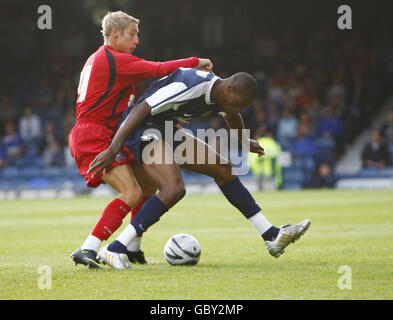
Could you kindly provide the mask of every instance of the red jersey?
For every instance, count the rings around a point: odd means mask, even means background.
[[[92,173],[87,174],[90,164],[98,154],[106,149],[110,144],[123,112],[133,101],[135,92],[134,83],[144,80],[167,75],[180,67],[196,67],[200,60],[195,57],[165,62],[158,62],[148,61],[129,54],[116,52],[109,45],[103,45],[88,58],[82,71],[78,88],[78,95],[76,113],[77,122],[69,134],[69,143],[70,151],[75,160],[80,173],[86,179],[88,187],[95,187],[104,182],[100,179],[104,172],[93,178]],[[110,168],[124,164],[135,165],[135,158],[124,145]]]
[[[121,53],[113,50],[111,46],[107,45],[103,45],[94,53],[87,60],[81,73],[78,89],[78,95],[76,113],[76,120],[87,119],[96,120],[99,122],[106,122],[109,127],[116,128],[123,112],[133,101],[135,93],[135,83],[141,81],[152,78],[164,76],[174,71],[180,67],[187,67],[192,68],[198,65],[199,59],[195,57],[185,59],[162,62],[147,61],[127,53]]]

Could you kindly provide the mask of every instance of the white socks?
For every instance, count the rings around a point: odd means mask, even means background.
[[[134,252],[141,250],[141,243],[142,237],[138,237],[134,228],[130,223],[123,231],[116,240],[120,242],[125,246],[127,246],[127,250]],[[96,237],[90,234],[82,245],[80,249],[91,250],[98,252],[99,248],[103,242]]]
[[[141,250],[141,243],[142,237],[136,237],[131,241],[127,247],[127,250],[132,252],[136,252]]]
[[[260,212],[248,219],[252,224],[253,224],[256,229],[261,235],[267,231],[272,225],[264,216],[261,212]]]
[[[101,240],[94,236],[90,234],[82,245],[80,249],[93,250],[97,252],[102,242]]]
[[[121,233],[116,240],[118,241],[125,246],[128,247],[128,246],[131,242],[133,240],[137,237],[137,234],[135,228],[130,224],[127,225],[127,226]]]

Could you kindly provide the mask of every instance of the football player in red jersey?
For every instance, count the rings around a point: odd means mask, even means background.
[[[139,43],[139,20],[121,11],[108,13],[102,20],[102,31],[104,38],[104,44],[88,58],[81,73],[79,85],[76,112],[76,123],[69,135],[69,145],[71,153],[81,174],[89,187],[96,187],[102,183],[107,183],[118,192],[119,196],[109,203],[104,210],[99,220],[82,246],[71,255],[75,263],[80,263],[92,268],[101,267],[96,258],[97,251],[102,242],[108,239],[112,233],[116,231],[131,208],[135,207],[132,213],[133,217],[148,198],[155,193],[155,189],[149,190],[149,181],[141,177],[136,181],[140,172],[133,173],[130,167],[135,166],[135,159],[132,153],[125,147],[121,149],[111,167],[100,175],[95,177],[88,173],[89,165],[98,154],[107,148],[118,127],[118,123],[124,110],[133,103],[135,91],[134,83],[147,79],[164,76],[169,74],[180,67],[188,67],[211,71],[213,65],[209,59],[190,58],[163,62],[148,61],[137,57],[131,54]],[[134,253],[129,252],[129,260],[139,259],[141,263],[145,262],[144,256],[137,243]]]

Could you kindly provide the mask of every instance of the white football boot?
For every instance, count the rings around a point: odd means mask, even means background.
[[[129,260],[126,254],[121,254],[107,250],[108,244],[100,249],[97,255],[97,258],[100,263],[106,264],[115,269],[131,269],[130,261]]]
[[[284,253],[284,249],[291,243],[293,243],[299,239],[308,229],[312,221],[306,219],[298,224],[292,224],[281,226],[279,232],[277,236],[274,240],[270,241],[265,241],[265,244],[270,254],[276,258],[277,258]]]

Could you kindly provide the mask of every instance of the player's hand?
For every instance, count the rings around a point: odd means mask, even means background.
[[[259,144],[256,140],[250,139],[249,138],[250,146],[250,152],[257,153],[259,158],[260,157],[264,155],[265,155],[264,148],[261,146]]]
[[[199,58],[199,63],[196,68],[200,70],[206,71],[208,72],[212,72],[213,66],[213,65],[210,59]]]
[[[92,175],[93,178],[97,176],[102,170],[110,168],[115,158],[115,155],[113,155],[112,151],[108,148],[96,156],[96,157],[91,163],[89,167],[88,174],[95,170],[97,168],[98,168],[96,172]]]

